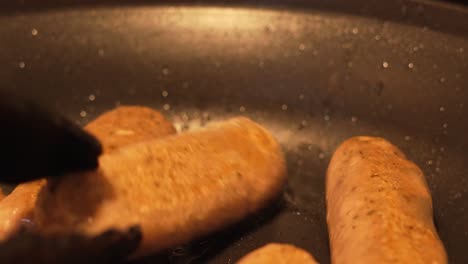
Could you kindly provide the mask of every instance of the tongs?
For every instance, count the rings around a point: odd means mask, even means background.
[[[0,95],[0,138],[3,142],[0,153],[0,182],[14,184],[46,177],[57,177],[66,173],[94,169],[98,167],[98,158],[102,151],[101,145],[97,139],[60,114],[49,110],[23,97],[2,91]]]

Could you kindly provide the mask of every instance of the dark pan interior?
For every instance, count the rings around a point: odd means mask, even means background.
[[[269,242],[289,242],[310,251],[322,263],[329,263],[329,256],[324,197],[324,176],[330,156],[341,141],[354,135],[375,135],[385,137],[403,149],[424,171],[433,194],[435,219],[452,263],[467,263],[466,246],[468,242],[468,139],[465,132],[468,128],[468,13],[466,9],[429,2],[397,1],[386,3],[382,1],[357,1],[355,6],[338,1],[330,1],[329,6],[313,1],[293,1],[291,8],[281,7],[274,2],[261,1],[254,5],[243,4],[228,6],[214,2],[203,5],[129,4],[119,6],[102,1],[103,5],[95,6],[88,1],[71,1],[77,5],[64,5],[59,1],[52,1],[41,8],[33,1],[13,2],[0,11],[0,87],[22,92],[84,124],[101,113],[119,104],[136,104],[152,106],[170,116],[180,130],[202,125],[210,121],[236,115],[248,115],[271,129],[282,143],[287,156],[290,179],[283,196],[277,203],[230,229],[172,250],[167,254],[144,259],[141,263],[167,262],[174,263],[232,263],[248,252]]]

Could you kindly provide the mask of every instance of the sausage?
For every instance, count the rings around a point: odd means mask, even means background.
[[[125,146],[157,138],[159,138],[176,133],[175,127],[159,112],[147,107],[139,106],[121,106],[117,108],[101,115],[93,121],[86,125],[85,129],[99,139],[103,147],[104,153],[108,153]]]
[[[43,188],[35,212],[36,218],[42,232],[47,234],[74,231],[94,235],[110,228],[125,230],[129,227],[137,224],[141,226],[143,233],[142,245],[137,255],[147,254],[178,245],[217,230],[235,222],[264,206],[280,192],[286,178],[285,161],[280,146],[270,133],[259,125],[246,118],[237,118],[215,124],[202,129],[126,147],[117,152],[107,154],[100,157],[100,171],[76,175],[67,175],[53,188]]]
[[[26,227],[31,227],[32,223],[31,216],[37,197],[39,191],[45,183],[44,179],[34,181],[20,184],[8,195],[4,199],[0,201],[0,241],[7,239],[10,235],[19,230],[22,225]]]
[[[348,139],[337,149],[332,158],[327,171],[326,184],[327,221],[329,231],[332,263],[336,264],[355,263],[425,263],[440,264],[447,263],[447,256],[433,222],[433,212],[431,195],[423,174],[419,167],[407,159],[399,149],[383,138],[361,136]]]
[[[169,135],[175,133],[175,129],[171,123],[162,116],[159,112],[146,107],[138,106],[122,106],[103,114],[86,126],[85,130],[96,136],[101,142],[105,153],[116,151],[121,147],[132,144]],[[20,184],[4,199],[0,201],[0,241],[5,239],[18,230],[23,223],[31,227],[33,222],[32,216],[38,193],[45,184],[47,180],[42,179],[36,181]]]
[[[302,249],[296,247],[288,244],[283,244],[271,243],[256,250],[250,253],[239,260],[236,264],[269,264],[273,263],[278,264],[317,264],[318,262],[307,252]]]

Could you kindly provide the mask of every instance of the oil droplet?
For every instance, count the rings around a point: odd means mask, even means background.
[[[299,96],[299,100],[303,100],[305,96],[303,95],[305,94],[300,94]]]
[[[99,49],[98,51],[98,55],[102,57],[102,55],[103,57],[105,53],[103,49]]]
[[[313,145],[309,145],[308,148],[309,151],[312,151],[313,149]]]
[[[443,128],[447,128],[448,126],[447,122],[446,124],[445,122],[443,125]]]
[[[244,111],[245,113],[246,109],[244,106],[240,106],[239,111],[243,113]]]
[[[168,68],[163,68],[162,71],[163,75],[168,75],[170,72]]]
[[[96,97],[94,94],[90,94],[88,97],[89,101],[95,101]]]
[[[169,94],[168,91],[164,90],[163,92],[162,90],[162,95],[164,98],[168,97]]]
[[[34,27],[31,31],[32,36],[37,36],[38,34],[38,30],[35,28]]]
[[[440,147],[440,151],[443,152],[445,151],[445,148],[444,147]]]
[[[170,109],[170,105],[169,104],[165,104],[164,103],[163,108],[165,111],[169,111]]]
[[[409,70],[410,69],[413,69],[414,67],[414,65],[411,61],[408,65]]]
[[[301,43],[298,48],[299,48],[300,51],[304,51],[306,47],[305,44]]]
[[[306,120],[302,120],[301,123],[301,127],[303,128],[308,126],[308,122]]]
[[[354,116],[352,116],[351,119],[352,122],[355,123],[357,122],[358,118]]]
[[[325,121],[329,121],[330,120],[330,116],[328,115],[324,115],[324,119]]]
[[[433,164],[433,160],[429,160],[425,163],[427,163],[427,165],[432,165]]]
[[[324,159],[325,155],[323,152],[321,152],[318,154],[318,158],[320,159]]]
[[[352,31],[353,34],[358,34],[359,33],[359,29],[357,28],[353,28]]]
[[[382,63],[382,67],[386,69],[387,68],[389,67],[389,63],[385,61]]]
[[[441,77],[439,81],[441,82],[439,83],[443,83],[447,80],[443,77]]]
[[[381,36],[379,35],[377,35],[373,38],[378,41],[379,40],[381,39]]]
[[[83,110],[80,112],[80,116],[83,118],[87,116],[87,112]]]
[[[405,141],[407,141],[411,140],[411,137],[410,136],[406,136],[404,137]]]
[[[352,68],[353,66],[353,62],[348,62],[347,64],[348,68]]]
[[[288,109],[288,105],[284,104],[281,106],[281,108],[284,112],[285,111]]]
[[[22,61],[18,63],[19,68],[23,69],[23,67],[24,69],[26,65],[25,62]]]
[[[440,112],[444,112],[445,111],[445,107],[443,106],[442,105],[439,109]]]

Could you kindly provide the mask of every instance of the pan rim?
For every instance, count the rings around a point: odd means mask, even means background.
[[[44,0],[39,2],[31,0],[19,0],[17,1],[9,1],[0,8],[0,17],[5,17],[35,13],[46,13],[52,11],[81,10],[113,8],[156,7],[211,7],[244,8],[275,10],[280,10],[288,12],[311,11],[334,13],[346,16],[350,15],[416,26],[461,36],[468,36],[468,6],[436,0],[418,0],[384,1],[358,0],[354,1],[332,0],[325,1],[315,0],[291,0],[286,3],[273,0],[258,0],[253,3],[243,0],[235,0],[228,3],[217,0],[211,0],[200,2],[196,2],[185,0],[163,1],[137,0],[133,1],[129,0],[73,0],[69,1],[57,0]]]

